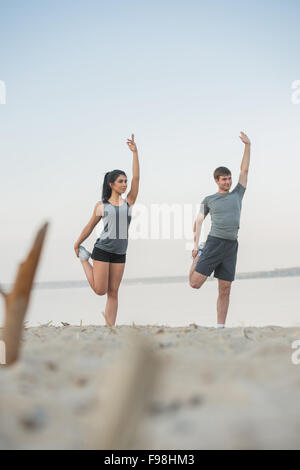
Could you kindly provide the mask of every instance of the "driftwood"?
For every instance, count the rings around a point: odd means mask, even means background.
[[[41,252],[48,226],[47,221],[38,232],[34,241],[31,249],[25,261],[20,264],[12,290],[8,293],[4,292],[0,287],[0,292],[3,296],[5,301],[5,316],[2,340],[5,347],[5,365],[11,365],[18,359],[20,349],[21,337],[24,325],[24,321],[30,298],[34,278],[40,257]]]
[[[100,436],[98,432],[97,443],[94,442],[94,448],[123,450],[136,448],[142,429],[142,424],[149,410],[158,375],[160,370],[160,365],[157,358],[152,350],[152,345],[146,337],[132,334],[128,336],[126,343],[130,345],[129,351],[122,355],[119,362],[111,371],[106,385],[107,395],[101,405],[101,415],[98,419],[102,424],[102,431]]]

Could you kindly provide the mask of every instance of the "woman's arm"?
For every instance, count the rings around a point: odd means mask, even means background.
[[[74,249],[78,257],[78,250],[79,246],[83,243],[83,241],[87,239],[103,216],[103,205],[102,200],[95,205],[92,216],[88,223],[87,224],[83,229],[79,237],[74,246]]]
[[[140,173],[139,164],[138,152],[137,147],[134,141],[134,134],[132,134],[132,138],[131,139],[127,139],[127,144],[130,149],[133,153],[133,157],[132,172],[133,173],[130,191],[129,192],[126,199],[131,207],[135,202],[138,194],[139,186]]]

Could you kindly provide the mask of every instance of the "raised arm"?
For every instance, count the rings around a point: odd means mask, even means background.
[[[247,185],[248,174],[250,159],[250,150],[251,144],[250,140],[246,134],[242,132],[241,133],[240,137],[241,141],[245,144],[245,147],[242,161],[240,170],[239,182],[242,186],[246,187]]]
[[[139,186],[140,173],[139,166],[138,152],[137,147],[134,141],[134,134],[132,134],[131,139],[127,139],[127,144],[129,148],[133,153],[132,176],[131,187],[126,199],[131,207],[135,202],[138,194]]]

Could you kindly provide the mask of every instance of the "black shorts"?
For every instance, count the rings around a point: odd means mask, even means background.
[[[126,254],[119,254],[106,251],[94,246],[93,253],[92,251],[91,258],[97,261],[100,261],[114,263],[125,263],[126,261]]]
[[[235,276],[235,272],[237,259],[238,245],[238,240],[231,240],[208,235],[204,248],[196,265],[195,271],[209,277],[214,270],[214,277],[224,280],[233,282]]]

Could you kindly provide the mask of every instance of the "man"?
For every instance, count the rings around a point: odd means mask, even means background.
[[[237,259],[238,243],[237,237],[239,226],[242,203],[242,199],[246,190],[250,157],[250,148],[251,144],[248,137],[245,133],[241,132],[240,138],[245,145],[240,174],[238,183],[231,193],[230,190],[232,184],[231,173],[229,169],[225,167],[218,167],[214,172],[214,179],[219,188],[218,192],[212,195],[205,197],[201,203],[201,208],[194,225],[194,249],[192,253],[194,260],[190,272],[189,281],[192,288],[199,289],[214,270],[214,277],[218,278],[219,294],[217,304],[217,327],[221,328],[225,326],[226,319],[229,303],[229,299],[231,284],[234,279]],[[198,249],[199,240],[203,221],[209,211],[212,222],[211,229],[203,249]]]

